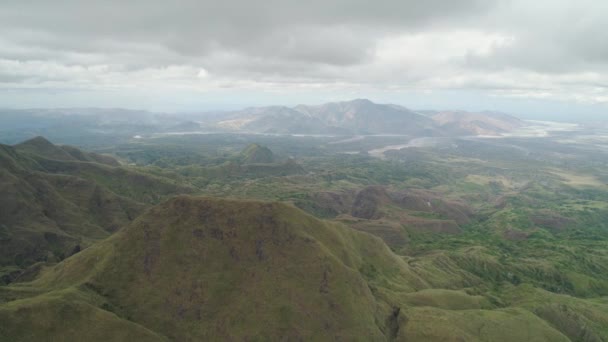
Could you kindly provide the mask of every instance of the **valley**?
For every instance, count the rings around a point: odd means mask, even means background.
[[[363,131],[354,123],[344,132],[329,132],[327,121],[318,129],[293,119],[294,112],[314,118],[317,113],[341,113],[326,119],[338,125],[370,103],[353,103],[229,113],[231,130],[242,122],[258,132],[218,130],[209,135],[190,131],[192,124],[179,126],[186,130],[172,135],[163,127],[128,130],[119,140],[113,135],[98,135],[74,148],[63,144],[81,140],[73,136],[51,139],[39,137],[0,146],[0,247],[0,337],[6,340],[110,340],[191,341],[206,340],[525,341],[602,341],[608,339],[608,157],[601,128],[508,120],[511,126],[489,131],[489,125],[476,123],[480,114],[412,112],[424,125],[397,131]],[[283,115],[299,125],[270,130],[266,124]],[[389,116],[404,110],[383,104],[372,113]],[[430,117],[441,117],[442,125],[434,126]],[[244,114],[256,121],[241,121]]]

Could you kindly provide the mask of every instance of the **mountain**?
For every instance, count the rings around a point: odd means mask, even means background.
[[[193,121],[185,121],[176,125],[166,128],[170,132],[195,132],[200,130],[202,126],[198,123]]]
[[[120,163],[115,159],[109,156],[90,152],[85,152],[77,148],[68,145],[56,146],[43,137],[39,136],[16,145],[14,146],[18,151],[45,157],[45,158],[66,161],[74,161],[93,162],[115,167],[120,166]]]
[[[115,143],[127,143],[135,136],[149,136],[170,132],[221,132],[323,135],[359,135],[390,134],[416,136],[434,136],[484,134],[500,134],[522,125],[521,121],[507,115],[493,112],[472,113],[457,111],[412,111],[402,106],[391,104],[380,104],[364,99],[357,99],[352,101],[336,102],[313,106],[309,105],[255,107],[236,111],[199,113],[179,113],[171,114],[121,109],[88,108],[0,110],[0,143],[11,144],[41,135],[51,139],[90,148],[102,148]]]
[[[277,177],[305,174],[304,168],[294,158],[282,158],[275,155],[268,147],[260,145],[256,143],[252,143],[230,158],[218,164],[202,167],[198,165],[192,165],[181,167],[176,172],[185,177],[199,177],[207,181],[211,180],[225,182],[247,179],[251,180],[256,179],[268,178],[269,184]]]
[[[122,168],[113,157],[85,152],[73,147],[55,145],[40,136],[14,146],[0,145],[0,242],[0,275],[6,283],[21,275],[21,270],[37,262],[55,261],[60,260],[106,237],[134,219],[147,207],[161,200],[167,195],[191,192],[188,188],[176,184],[169,180]]]
[[[498,135],[525,126],[525,122],[507,114],[495,112],[483,112],[477,113],[461,111],[425,111],[415,112],[401,106],[392,104],[378,104],[366,99],[357,99],[352,101],[328,103],[316,106],[300,105],[291,108],[280,106],[250,108],[240,111],[226,113],[222,116],[212,116],[215,121],[207,128],[241,132],[289,134],[329,134],[352,135],[394,134],[418,136]]]
[[[323,223],[286,204],[187,197],[182,196],[155,207],[122,231],[100,244],[86,250],[45,273],[34,285],[58,289],[47,296],[33,298],[30,304],[15,302],[12,307],[0,308],[0,322],[8,329],[8,336],[19,339],[32,332],[19,331],[20,320],[34,318],[37,314],[18,308],[23,304],[30,308],[49,307],[48,300],[54,296],[62,305],[55,304],[50,308],[58,311],[56,320],[67,320],[72,329],[86,334],[88,318],[75,315],[79,306],[93,306],[95,310],[83,313],[94,317],[104,312],[112,313],[116,320],[125,321],[123,328],[132,336],[146,327],[162,337],[178,341],[198,340],[297,339],[352,339],[382,340],[390,330],[391,318],[400,319],[392,308],[374,295],[369,286],[374,283],[358,271],[371,262],[381,263],[388,269],[378,269],[376,277],[396,281],[409,275],[397,271],[404,263],[390,252],[379,240],[334,224]],[[82,294],[72,298],[62,296],[62,290],[71,288]],[[56,331],[58,337],[67,332]]]
[[[353,101],[330,103],[318,106],[299,105],[292,108],[275,106],[271,107],[252,108],[227,114],[225,119],[216,122],[216,127],[230,130],[269,133],[298,134],[402,134],[431,135],[436,134],[433,121],[429,118],[411,111],[405,108],[392,105],[377,104],[365,99],[358,99]]]
[[[275,157],[272,151],[267,147],[256,144],[251,144],[243,150],[241,154],[243,162],[249,164],[256,163],[254,164],[261,163],[272,163],[275,161]]]
[[[511,340],[568,341],[563,328],[552,324],[565,318],[575,335],[579,331],[576,321],[583,309],[576,306],[578,299],[552,298],[562,309],[526,302],[523,298],[541,298],[555,295],[525,287],[509,290],[509,307],[499,299],[457,289],[476,285],[480,280],[444,254],[407,259],[393,254],[379,238],[347,228],[340,224],[321,221],[289,205],[278,203],[216,199],[179,196],[152,208],[132,223],[109,238],[47,269],[35,281],[0,288],[0,336],[6,340],[62,340],[117,341],[129,338],[154,341],[247,340],[355,340],[376,341]],[[600,302],[581,322],[590,329],[603,319]],[[484,253],[469,251],[469,264]],[[489,271],[493,263],[479,265]],[[454,289],[432,289],[451,285]],[[598,337],[589,329],[586,336]]]
[[[455,135],[498,135],[509,132],[526,125],[524,121],[507,114],[496,112],[485,112],[477,113],[461,111],[444,111],[440,112],[432,112],[431,117],[439,126]]]
[[[227,114],[227,118],[223,118],[219,121],[215,123],[216,128],[238,131],[283,134],[293,134],[297,133],[304,134],[328,134],[341,131],[340,129],[329,127],[319,118],[306,115],[292,108],[276,106],[271,107],[251,108]]]
[[[166,131],[169,128],[185,120],[172,117],[165,114],[134,110],[111,108],[64,108],[62,109],[0,109],[0,143],[12,144],[38,136],[44,136],[52,140],[60,140],[66,143],[91,146],[105,146],[110,140],[113,144],[118,141],[126,141],[135,135]]]
[[[301,105],[294,107],[294,109],[309,116],[318,118],[322,120],[329,126],[342,128],[356,134],[401,134],[430,135],[434,134],[433,122],[424,116],[402,107],[384,104],[377,104],[365,99],[358,99],[345,102],[329,103],[318,106],[307,106]]]

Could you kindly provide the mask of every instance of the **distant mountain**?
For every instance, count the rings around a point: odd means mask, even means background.
[[[340,135],[360,135],[389,134],[415,136],[495,135],[507,132],[523,125],[522,121],[506,114],[491,112],[474,113],[459,111],[413,111],[399,105],[374,103],[364,98],[350,101],[329,103],[313,106],[309,105],[256,107],[236,111],[224,112],[166,114],[132,110],[91,108],[0,110],[0,143],[11,144],[38,136],[45,136],[53,140],[75,145],[100,148],[116,142],[128,143],[134,136],[146,136],[161,133],[198,131],[277,134]]]
[[[438,126],[453,135],[498,135],[509,132],[526,125],[524,121],[507,114],[496,112],[491,112],[487,111],[478,113],[462,111],[442,111],[440,112],[429,112],[430,116]]]
[[[291,108],[278,106],[253,108],[227,113],[222,116],[214,116],[210,128],[230,131],[287,134],[341,134],[348,135],[399,134],[417,136],[495,135],[505,133],[526,125],[523,121],[506,114],[494,112],[475,113],[460,111],[428,111],[416,112],[401,106],[392,104],[378,104],[365,99],[357,99],[352,101],[329,103],[317,106],[299,105]]]
[[[357,134],[420,134],[431,135],[435,134],[433,122],[426,117],[402,107],[391,105],[381,104],[377,104],[365,99],[358,99],[345,102],[329,103],[318,106],[307,106],[301,105],[294,107],[295,110],[312,117],[318,118],[326,123],[329,127],[338,127]]]
[[[198,123],[193,121],[185,121],[170,127],[167,130],[171,132],[195,132],[200,130],[202,126]]]
[[[272,107],[250,108],[240,111],[227,114],[227,119],[223,119],[215,123],[217,128],[233,131],[240,131],[285,134],[326,134],[339,132],[339,128],[333,128],[328,126],[319,118],[308,116],[292,108],[276,106]]]
[[[402,107],[374,103],[368,100],[359,99],[346,102],[329,103],[318,106],[299,105],[292,108],[286,107],[271,107],[251,108],[226,114],[226,118],[215,122],[217,128],[235,131],[244,131],[266,133],[301,134],[397,134],[436,135],[433,120]]]
[[[195,176],[218,179],[235,179],[246,178],[250,179],[291,175],[304,174],[305,170],[295,159],[289,158],[279,158],[267,147],[252,143],[242,150],[238,156],[221,164],[207,167],[185,167],[180,169],[180,173],[185,176]]]
[[[176,118],[165,114],[134,110],[105,108],[66,108],[62,109],[24,109],[16,110],[0,109],[0,143],[13,144],[38,136],[44,136],[52,140],[80,146],[103,146],[108,144],[108,140],[114,143],[118,141],[128,141],[132,136],[166,131],[175,126],[188,120]]]
[[[146,207],[159,201],[167,195],[190,192],[191,189],[176,185],[173,181],[122,168],[116,160],[109,156],[85,152],[71,146],[57,146],[40,136],[14,146],[0,145],[0,241],[0,270],[6,267],[0,274],[6,283],[19,274],[21,269],[41,261],[55,261],[60,260],[98,240],[105,238],[138,216]]]

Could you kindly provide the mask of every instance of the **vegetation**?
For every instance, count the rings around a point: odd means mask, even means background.
[[[0,340],[68,340],[84,337],[91,340],[313,340],[363,340],[600,341],[608,339],[608,180],[605,152],[586,146],[566,146],[546,140],[494,139],[488,141],[449,139],[428,147],[414,147],[386,153],[382,159],[363,153],[398,141],[372,138],[343,143],[332,137],[226,136],[185,135],[144,139],[97,149],[95,155],[72,147],[56,146],[40,138],[15,146],[0,145],[0,240],[3,281],[10,284],[0,287]]]
[[[2,175],[0,185],[0,223],[0,262],[2,282],[7,283],[22,275],[23,270],[39,262],[57,262],[106,237],[134,219],[147,207],[156,203],[171,195],[192,192],[190,188],[170,180],[119,167],[117,161],[111,157],[85,153],[73,148],[55,146],[41,137],[13,147],[0,145],[0,171]]]

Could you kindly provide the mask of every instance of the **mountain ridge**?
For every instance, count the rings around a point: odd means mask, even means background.
[[[0,192],[4,194],[0,198],[0,263],[2,282],[11,282],[26,268],[38,262],[51,262],[60,260],[111,234],[136,217],[148,206],[162,199],[162,195],[192,192],[188,188],[177,185],[166,179],[142,174],[121,167],[113,157],[84,152],[72,147],[57,146],[40,136],[15,146],[0,145]],[[146,192],[153,188],[161,192],[151,196]],[[1,269],[16,264],[19,268]]]
[[[317,105],[249,107],[240,110],[178,113],[172,114],[120,109],[90,108],[0,110],[0,142],[14,144],[40,135],[69,144],[99,148],[108,137],[126,144],[136,136],[144,137],[165,133],[218,132],[280,134],[337,135],[373,135],[392,134],[418,137],[425,136],[453,136],[477,134],[471,127],[458,127],[467,120],[448,125],[435,122],[429,113],[456,112],[461,111],[415,111],[400,105],[375,103],[367,99],[357,99],[349,101],[333,102]],[[496,119],[489,118],[487,112],[473,113],[481,123],[473,126],[495,135],[505,133],[503,121],[512,121],[513,117],[500,119],[498,127],[495,127]]]
[[[232,131],[291,134],[331,134],[350,135],[399,134],[415,136],[441,136],[477,134],[497,135],[508,132],[523,125],[523,121],[507,114],[485,113],[474,113],[457,111],[449,112],[416,112],[400,105],[375,103],[367,99],[356,99],[351,101],[333,102],[317,105],[308,105],[300,104],[293,107],[281,106],[251,107],[238,111],[229,112],[215,121],[207,122],[208,128]],[[449,120],[444,116],[451,112]]]

